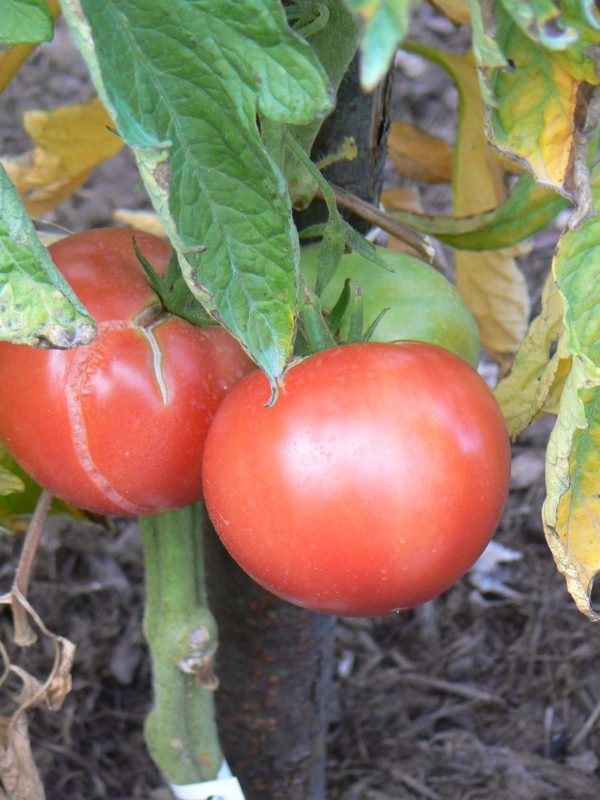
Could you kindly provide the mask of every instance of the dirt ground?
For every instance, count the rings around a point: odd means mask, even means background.
[[[565,800],[595,800],[600,794],[600,640],[597,629],[576,611],[546,547],[541,526],[544,449],[553,420],[543,420],[531,427],[514,447],[512,488],[496,539],[515,556],[482,577],[472,573],[442,597],[415,611],[373,620],[338,621],[337,668],[328,765],[328,797],[332,800]],[[60,712],[34,711],[29,719],[36,759],[51,800],[164,800],[162,782],[145,751],[141,728],[150,703],[150,676],[141,627],[143,580],[140,545],[135,524],[116,520],[101,526],[54,519],[47,531],[37,560],[30,599],[49,627],[77,643],[72,692]],[[28,147],[17,121],[24,108],[48,108],[90,96],[84,73],[62,30],[53,44],[42,47],[0,101],[1,153],[17,153]],[[47,220],[73,230],[110,223],[115,206],[143,207],[147,201],[126,153],[96,171],[92,180]],[[401,62],[395,90],[395,117],[410,120],[451,139],[456,110],[456,92],[438,71],[413,61]],[[539,298],[540,277],[548,267],[556,230],[541,235],[524,265],[534,299]],[[421,32],[433,41],[460,48],[462,36],[427,10],[418,13]],[[11,583],[20,546],[20,538],[0,535],[0,592]],[[27,665],[47,668],[51,652],[43,642],[26,654]],[[443,207],[449,196],[444,187],[424,194],[427,207]],[[9,634],[3,619],[2,639]]]

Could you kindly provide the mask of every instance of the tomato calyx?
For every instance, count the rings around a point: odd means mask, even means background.
[[[173,248],[167,267],[163,275],[159,274],[141,252],[134,236],[132,242],[138,261],[145,273],[150,286],[156,295],[163,310],[177,316],[198,327],[217,324],[194,295],[186,282],[181,270],[176,252]]]

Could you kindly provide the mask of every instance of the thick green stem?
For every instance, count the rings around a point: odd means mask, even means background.
[[[155,762],[171,784],[190,784],[215,779],[222,761],[215,720],[213,693],[218,685],[212,668],[217,644],[216,623],[207,605],[204,581],[203,516],[198,506],[190,506],[179,510],[140,519],[141,535],[144,544],[147,594],[144,628],[152,659],[154,694],[154,707],[148,717],[145,728],[147,746]]]

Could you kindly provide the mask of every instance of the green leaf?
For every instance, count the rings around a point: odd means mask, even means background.
[[[578,80],[595,85],[600,83],[600,77],[597,54],[600,41],[600,19],[593,0],[562,0],[561,4],[565,24],[578,32],[577,40],[566,48],[556,53],[556,59],[559,64]]]
[[[25,487],[23,481],[16,475],[0,464],[0,496],[4,497],[10,495],[24,491]]]
[[[577,29],[567,24],[559,7],[551,0],[530,0],[526,3],[521,0],[501,0],[502,4],[510,16],[527,36],[551,50],[563,50],[575,42],[579,35]]]
[[[275,0],[112,0],[100,4],[90,0],[61,0],[61,5],[99,91],[125,140],[134,150],[146,188],[180,258],[182,272],[192,292],[214,317],[225,324],[272,379],[282,374],[291,353],[295,325],[298,243],[285,181],[263,146],[256,122],[257,114],[283,123],[304,124],[332,109],[326,75],[307,43],[288,28],[282,6]]]
[[[569,351],[574,355],[593,363],[596,367],[600,367],[600,268],[600,217],[594,217],[581,225],[575,230],[564,235],[559,244],[553,265],[554,272],[558,286],[565,303],[565,325],[567,330]]]
[[[2,0],[2,13],[0,17],[0,44],[36,43],[50,40],[53,36],[54,22],[51,12],[45,0]]]
[[[316,293],[320,296],[327,285],[333,277],[344,253],[346,241],[346,232],[344,223],[333,221],[326,227],[319,253],[318,272],[316,288]]]
[[[345,0],[325,0],[325,2],[310,4],[321,10],[323,17],[327,17],[326,24],[320,26],[308,35],[302,31],[307,37],[308,42],[325,70],[332,88],[336,93],[358,47],[359,39],[358,25],[347,7]],[[315,196],[316,186],[296,159],[284,159],[283,169],[292,199],[295,208],[306,208]],[[305,152],[309,156],[323,120],[318,119],[306,126],[293,126],[289,131]]]
[[[561,210],[569,206],[568,200],[552,190],[542,187],[528,174],[522,174],[514,186],[509,196],[504,203],[495,209],[473,216],[458,218],[448,216],[419,214],[411,212],[392,211],[388,214],[400,222],[414,229],[433,236],[457,249],[480,251],[501,249],[512,246],[534,235],[548,226]]]
[[[0,164],[0,340],[7,340],[17,344],[66,348],[89,343],[95,335],[95,325],[54,265],[48,252],[38,239],[33,225],[4,169]]]
[[[478,64],[483,67],[490,68],[504,68],[508,66],[506,58],[494,37],[495,29],[489,22],[493,12],[489,0],[470,0],[471,17],[473,32],[473,49]],[[484,22],[484,8],[486,13]]]
[[[4,528],[14,531],[24,531],[26,527],[26,522],[24,518],[33,513],[42,490],[33,480],[14,460],[0,442],[0,528]],[[54,513],[67,514],[78,519],[83,519],[83,513],[74,507],[53,497],[51,509]]]
[[[411,0],[347,0],[349,7],[357,14],[363,25],[360,48],[362,57],[361,66],[361,84],[365,90],[371,90],[382,80],[392,63],[397,49],[407,33],[409,22]]]

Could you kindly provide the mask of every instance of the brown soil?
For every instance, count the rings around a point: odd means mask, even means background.
[[[600,689],[596,671],[600,658],[600,641],[593,626],[576,611],[545,545],[539,517],[543,495],[543,456],[551,421],[545,420],[532,427],[514,448],[513,486],[496,540],[522,555],[487,577],[497,580],[495,588],[478,588],[475,576],[468,576],[441,598],[413,612],[372,620],[340,620],[338,627],[337,675],[328,767],[328,797],[334,800],[398,800],[409,799],[490,800],[592,800],[600,795]],[[55,519],[47,530],[37,562],[30,599],[49,627],[77,643],[72,692],[59,713],[38,709],[29,716],[35,755],[50,798],[64,800],[160,800],[165,797],[161,779],[143,747],[142,726],[150,701],[148,660],[141,630],[143,583],[140,545],[135,524],[114,520],[102,526]],[[51,107],[90,95],[85,73],[60,32],[58,43],[43,47],[3,97],[2,116],[10,119],[0,151],[19,152],[27,146],[15,123],[24,107]],[[109,223],[115,205],[142,206],[146,203],[128,156],[123,154],[97,171],[91,182],[48,219],[72,230]],[[457,97],[436,70],[418,68],[417,76],[400,73],[396,91],[396,113],[450,138]],[[539,296],[540,276],[548,266],[555,231],[542,235],[525,267],[535,297]],[[10,586],[20,546],[20,538],[0,535],[0,592]],[[460,46],[460,37],[427,10],[418,16],[424,34],[435,41]],[[51,652],[43,642],[17,659],[40,676],[48,669]],[[427,207],[444,206],[448,193],[442,187],[426,194]],[[6,617],[2,618],[2,642],[10,641]]]

